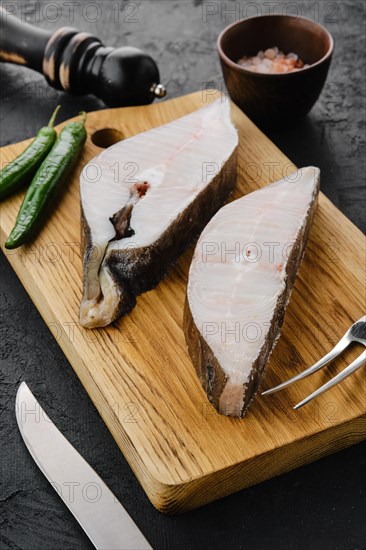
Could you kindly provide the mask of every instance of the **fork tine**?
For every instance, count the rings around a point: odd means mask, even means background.
[[[347,377],[352,374],[362,366],[366,361],[366,350],[361,355],[341,372],[318,389],[303,400],[293,407],[296,410],[336,385],[342,381]]]
[[[345,334],[332,350],[312,366],[303,371],[297,375],[278,385],[263,392],[262,391],[262,395],[268,395],[274,393],[295,382],[304,378],[317,371],[331,361],[341,353],[350,343],[348,336],[349,334],[349,329]]]

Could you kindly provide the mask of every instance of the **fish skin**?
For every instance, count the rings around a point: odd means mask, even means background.
[[[223,207],[212,219],[203,231],[197,244],[190,270],[183,318],[185,337],[188,350],[200,381],[212,405],[222,414],[240,418],[244,416],[259,387],[270,355],[279,337],[285,314],[286,307],[289,301],[294,282],[302,260],[316,209],[320,182],[318,169],[310,167],[304,170],[315,170],[314,185],[308,204],[308,208],[297,233],[285,267],[282,291],[276,295],[276,302],[266,335],[256,357],[251,364],[249,372],[245,376],[238,370],[239,374],[236,381],[232,382],[231,377],[235,378],[235,372],[228,372],[227,365],[222,365],[218,359],[218,349],[214,342],[209,343],[202,333],[203,324],[197,325],[199,314],[195,310],[195,304],[194,285],[198,283],[195,274],[198,251],[205,239],[211,240],[210,229],[225,209],[227,214],[239,201],[243,201],[243,220],[245,216],[245,200],[256,191]],[[225,393],[230,396],[228,400],[223,399]],[[208,286],[211,283],[208,277]]]
[[[136,296],[155,287],[177,260],[180,255],[195,238],[213,215],[222,205],[233,190],[236,180],[237,142],[237,132],[230,121],[232,135],[234,144],[228,158],[222,159],[224,163],[214,177],[194,196],[192,201],[171,222],[162,234],[147,246],[124,247],[125,240],[99,243],[92,240],[92,230],[88,221],[85,210],[81,203],[83,264],[84,279],[83,284],[83,297],[80,309],[80,323],[87,328],[93,328],[106,326],[122,315],[129,313],[136,304]],[[113,211],[108,213],[111,218],[123,205],[114,205]],[[131,229],[135,230],[133,213],[131,219]],[[98,268],[98,260],[102,255],[104,259]],[[98,281],[102,292],[98,293]],[[229,112],[228,104],[225,109]],[[102,299],[97,298],[101,293]]]

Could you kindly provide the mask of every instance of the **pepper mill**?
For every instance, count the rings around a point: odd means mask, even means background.
[[[117,48],[105,47],[99,39],[86,32],[82,32],[70,27],[63,27],[52,33],[20,21],[0,7],[1,34],[0,39],[0,61],[8,62],[26,66],[43,74],[50,85],[57,89],[75,95],[93,94],[102,100],[107,106],[114,107],[150,104],[156,97],[160,98],[166,96],[166,89],[160,82],[159,71],[155,62],[151,57],[140,50],[132,47],[123,47]]]

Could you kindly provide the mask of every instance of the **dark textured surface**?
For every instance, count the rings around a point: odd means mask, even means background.
[[[103,478],[122,502],[155,548],[200,549],[320,549],[361,549],[366,547],[365,509],[365,444],[361,444],[337,454],[182,516],[166,517],[157,512],[149,503],[138,483],[53,337],[6,260],[1,258],[1,295],[2,317],[1,330],[0,415],[1,467],[0,505],[0,548],[71,549],[91,548],[91,544],[33,462],[18,433],[14,413],[15,394],[20,381],[25,379],[56,424]],[[301,10],[302,14],[323,22],[336,38],[336,50],[325,90],[310,116],[290,130],[271,131],[270,137],[297,165],[316,164],[322,169],[322,189],[359,228],[365,229],[364,145],[365,85],[363,73],[365,45],[364,29],[365,2],[213,2],[187,1],[99,2],[100,13],[95,12],[96,3],[78,1],[72,8],[65,2],[41,2],[3,2],[17,13],[42,27],[51,29],[67,24],[92,32],[111,45],[129,44],[145,48],[156,58],[171,97],[194,91],[211,81],[220,87],[222,82],[214,44],[219,31],[239,15],[265,14],[275,4],[277,12]],[[61,102],[63,119],[73,116],[83,108],[90,111],[102,105],[92,97],[72,99],[46,87],[41,76],[22,68],[0,64],[1,92],[1,146],[33,135],[48,118],[55,104]],[[228,9],[237,11],[230,15]]]

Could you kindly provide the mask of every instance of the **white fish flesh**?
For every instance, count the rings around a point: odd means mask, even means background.
[[[243,197],[221,208],[208,224],[198,240],[190,269],[184,319],[186,340],[191,357],[203,386],[210,400],[220,413],[239,417],[243,416],[259,386],[268,359],[282,326],[285,310],[304,251],[316,206],[319,187],[319,168],[306,167],[283,179]]]
[[[236,178],[236,155],[238,140],[237,132],[230,119],[230,101],[224,96],[208,106],[167,124],[119,142],[104,151],[85,166],[81,175],[80,186],[84,242],[84,288],[80,311],[80,323],[87,328],[105,326],[134,307],[137,295],[156,286],[168,269],[224,202],[234,187]]]

